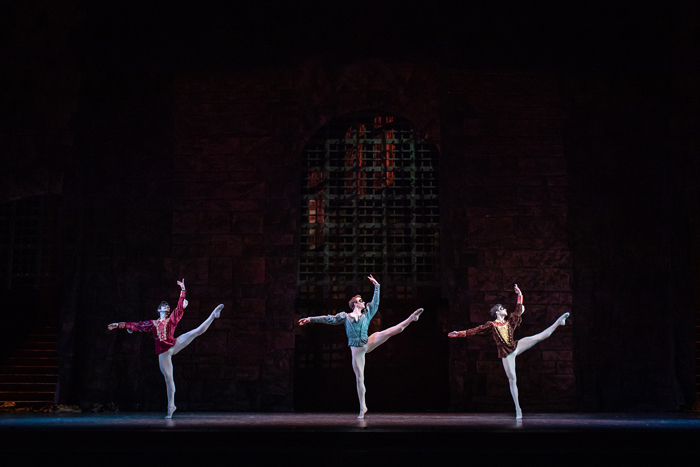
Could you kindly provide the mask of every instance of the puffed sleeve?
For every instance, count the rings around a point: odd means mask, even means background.
[[[344,311],[334,315],[330,315],[311,317],[308,318],[310,323],[315,323],[335,325],[343,324],[345,322],[347,315]]]
[[[186,291],[182,290],[179,298],[177,307],[173,311],[170,315],[169,319],[173,325],[177,325],[184,313],[184,305],[183,307]]]
[[[481,336],[488,335],[491,331],[493,325],[491,321],[471,329],[465,331],[465,336]]]
[[[368,317],[371,319],[376,313],[378,309],[380,300],[380,286],[378,283],[374,288],[374,294],[371,301],[368,305],[367,303]]]
[[[508,321],[510,325],[514,328],[520,324],[522,320],[522,315],[523,305],[519,303],[515,305],[514,311],[508,316]]]
[[[150,332],[153,328],[153,320],[148,321],[134,322],[126,322],[125,327],[130,333],[135,331],[140,332]]]

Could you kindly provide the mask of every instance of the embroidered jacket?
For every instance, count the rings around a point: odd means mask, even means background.
[[[498,348],[498,354],[499,358],[504,358],[515,350],[518,341],[513,339],[514,330],[521,322],[522,304],[516,304],[513,312],[509,314],[507,318],[502,324],[495,321],[489,321],[484,324],[474,328],[464,331],[466,336],[473,336],[477,335],[482,336],[487,335],[491,333],[495,341]]]
[[[186,292],[182,290],[179,298],[177,307],[171,313],[168,318],[161,320],[153,320],[137,322],[126,322],[125,326],[128,331],[151,332],[154,338],[156,354],[160,354],[166,351],[176,344],[176,339],[174,333],[176,327],[183,315],[184,309],[183,304]]]

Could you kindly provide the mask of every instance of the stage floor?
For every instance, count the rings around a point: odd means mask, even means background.
[[[172,420],[164,420],[162,413],[60,413],[54,414],[0,413],[0,444],[2,452],[22,458],[44,456],[54,459],[56,455],[132,457],[160,459],[205,458],[225,454],[256,463],[262,459],[284,462],[302,455],[308,462],[321,464],[330,456],[333,465],[355,465],[368,459],[414,465],[429,461],[449,462],[466,456],[473,460],[486,460],[493,456],[525,454],[544,455],[552,459],[609,459],[665,460],[689,455],[700,456],[700,414],[525,414],[522,422],[516,422],[512,414],[403,414],[371,413],[362,421],[355,419],[356,414],[300,413],[205,413],[177,412]],[[374,433],[370,435],[344,434],[352,432]]]

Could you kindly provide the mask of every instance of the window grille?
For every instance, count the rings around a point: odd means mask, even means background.
[[[45,213],[44,196],[38,196],[0,204],[0,285],[6,289],[30,286],[38,289],[42,278],[51,276],[53,258],[52,251],[46,247],[44,240],[44,227]]]
[[[371,291],[372,286],[365,277],[372,273],[382,284],[385,293],[391,293],[394,298],[411,298],[416,296],[416,287],[439,285],[439,225],[437,152],[434,146],[416,135],[409,121],[402,118],[383,115],[356,115],[338,118],[327,125],[307,143],[302,156],[302,193],[299,280],[299,299],[344,299],[359,291]]]

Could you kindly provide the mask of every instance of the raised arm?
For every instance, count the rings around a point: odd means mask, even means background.
[[[342,324],[345,322],[347,315],[344,311],[334,315],[328,315],[303,318],[299,320],[299,325],[303,326],[304,325],[310,323],[316,323],[333,325],[337,325]]]
[[[372,275],[369,275],[368,278],[374,285],[374,293],[371,302],[366,305],[369,319],[371,319],[376,313],[378,309],[380,300],[380,284],[374,279]]]
[[[524,313],[525,309],[523,303],[523,296],[521,291],[517,285],[518,284],[514,284],[514,291],[516,292],[517,296],[517,301],[515,313],[519,314],[520,315]]]
[[[170,319],[172,323],[176,325],[182,317],[184,312],[184,303],[186,292],[184,281],[184,277],[181,281],[177,281],[177,283],[181,288],[180,296],[178,302],[177,306],[170,315]]]

